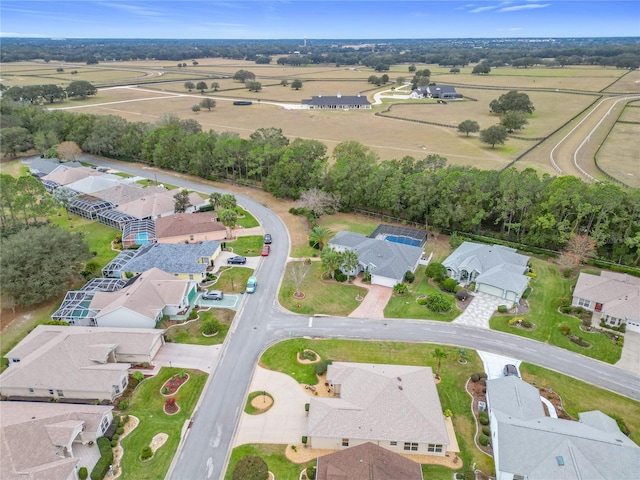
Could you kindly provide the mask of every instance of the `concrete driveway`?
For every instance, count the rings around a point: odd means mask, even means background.
[[[219,308],[225,308],[237,311],[238,308],[243,297],[239,294],[225,294],[222,300],[207,300],[203,299],[201,294],[196,302],[200,307]],[[213,288],[215,290],[215,284]]]
[[[627,331],[625,334],[623,350],[621,355],[621,359],[615,364],[616,366],[633,373],[640,375],[640,333],[631,331]]]
[[[489,320],[497,309],[499,305],[503,305],[509,303],[505,300],[482,292],[478,292],[471,299],[469,304],[462,314],[457,317],[452,323],[456,323],[489,329]]]
[[[245,267],[255,269],[258,267],[260,261],[264,257],[258,256],[246,256],[244,255],[226,251],[222,251],[219,255],[216,260],[216,273],[221,266],[226,266],[228,258],[236,256],[245,256],[246,260],[246,264],[242,265],[230,265],[232,266]]]
[[[159,350],[153,360],[153,364],[158,367],[166,366],[183,368],[198,369],[210,374],[216,366],[218,362],[222,345],[214,345],[210,346],[194,345],[171,343],[165,343]]]
[[[384,309],[389,301],[393,292],[392,288],[379,285],[363,284],[361,278],[357,277],[352,284],[366,288],[368,292],[364,299],[356,309],[348,315],[349,317],[358,318],[380,318],[380,319],[384,318]]]
[[[304,407],[311,397],[305,393],[304,388],[290,376],[256,366],[249,390],[249,392],[266,391],[274,398],[274,404],[267,412],[257,415],[250,415],[242,413],[239,425],[233,442],[234,447],[249,443],[291,444],[300,444],[302,436],[306,434],[306,423],[307,419]]]

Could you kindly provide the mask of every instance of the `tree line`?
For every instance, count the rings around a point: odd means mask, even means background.
[[[323,142],[297,138],[290,141],[278,128],[260,128],[244,139],[231,132],[202,131],[200,124],[193,119],[181,120],[173,114],[167,114],[155,124],[127,121],[119,117],[69,113],[62,111],[47,112],[39,107],[3,100],[0,111],[3,128],[1,148],[7,149],[8,131],[19,129],[30,143],[41,152],[62,141],[73,141],[86,152],[123,160],[137,161],[213,180],[228,180],[239,183],[259,186],[277,197],[297,200],[307,191],[317,189],[336,199],[339,210],[363,209],[423,224],[429,229],[485,234],[502,239],[554,250],[562,249],[574,235],[589,235],[596,243],[600,258],[637,266],[640,259],[640,190],[626,190],[605,182],[586,184],[576,177],[539,175],[533,169],[493,171],[464,166],[447,166],[447,159],[434,154],[419,160],[409,156],[399,159],[380,161],[376,153],[356,141],[346,141],[336,146],[330,157]]]

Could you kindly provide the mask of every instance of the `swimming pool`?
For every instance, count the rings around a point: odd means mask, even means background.
[[[415,246],[420,246],[420,240],[402,236],[387,235],[385,238],[386,241],[390,241],[390,242],[408,245]]]

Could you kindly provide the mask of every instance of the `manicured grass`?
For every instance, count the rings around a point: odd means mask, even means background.
[[[401,318],[424,319],[444,321],[450,322],[458,316],[461,312],[455,305],[455,299],[453,295],[444,292],[437,287],[430,284],[425,276],[426,266],[421,266],[416,270],[414,283],[409,285],[410,293],[400,296],[394,294],[383,311],[386,318]],[[423,295],[427,296],[434,293],[442,293],[450,297],[451,304],[453,308],[449,313],[439,313],[433,312],[423,305],[417,304],[417,297]]]
[[[523,336],[547,343],[613,364],[620,359],[622,348],[615,345],[603,334],[582,332],[579,328],[581,321],[575,317],[561,314],[558,310],[561,298],[571,296],[571,286],[575,280],[568,280],[561,277],[556,266],[552,263],[533,258],[530,260],[537,277],[531,280],[532,292],[529,299],[530,313],[519,316],[527,319],[536,325],[535,331],[527,331],[508,325],[508,321],[512,316],[495,316],[489,321],[492,329]],[[591,348],[580,347],[572,342],[560,332],[559,327],[563,323],[571,326],[572,333],[586,340],[591,344]]]
[[[260,223],[247,211],[238,206],[237,210],[239,215],[242,215],[242,217],[238,218],[236,224],[244,228],[251,228],[260,226]]]
[[[307,462],[299,465],[291,462],[286,458],[285,453],[286,445],[247,444],[234,448],[227,469],[224,480],[232,480],[233,470],[240,459],[248,455],[256,455],[261,457],[267,464],[269,471],[273,473],[276,479],[289,480],[297,480],[304,469],[308,466],[315,465],[315,461]]]
[[[70,231],[83,233],[85,238],[89,245],[90,251],[95,252],[95,256],[90,260],[99,264],[101,269],[119,253],[111,249],[111,242],[120,232],[112,228],[100,223],[96,220],[90,220],[73,214],[68,217],[64,209],[60,209],[59,212],[51,217],[51,222],[64,228]]]
[[[298,364],[297,353],[305,349],[310,349],[316,352],[325,360],[371,363],[431,366],[435,371],[437,362],[432,355],[436,345],[392,342],[369,342],[361,341],[293,339],[281,342],[268,349],[261,357],[260,365],[289,375],[301,384],[316,384],[315,364]],[[477,468],[491,474],[494,468],[492,459],[488,457],[475,448],[473,441],[475,430],[474,420],[470,409],[471,397],[466,393],[465,385],[470,375],[483,370],[482,362],[474,351],[469,351],[468,365],[460,365],[457,361],[456,348],[445,347],[449,357],[442,361],[441,381],[437,386],[443,410],[451,409],[454,415],[453,420],[457,438],[461,451],[459,455],[463,461],[465,467],[458,471],[467,471],[475,461]],[[439,470],[434,467],[428,466],[426,471]],[[450,469],[449,476],[454,472]]]
[[[174,185],[170,184],[157,182],[151,179],[143,179],[136,182],[136,183],[140,184],[145,187],[152,186],[163,185],[166,189],[170,190],[177,189],[178,187]]]
[[[361,303],[356,300],[356,295],[366,296],[367,289],[346,283],[339,283],[333,280],[325,280],[321,279],[323,269],[320,262],[315,261],[309,267],[309,272],[303,282],[300,289],[305,295],[301,300],[292,296],[296,290],[294,283],[290,277],[293,263],[300,262],[292,262],[287,265],[279,294],[279,300],[282,306],[297,313],[306,314],[323,314],[345,316],[352,312]]]
[[[221,290],[226,293],[240,293],[244,292],[248,278],[253,274],[253,269],[236,266],[225,266],[219,271],[217,280],[213,287],[215,289]]]
[[[233,241],[226,241],[227,248],[233,248],[233,254],[245,256],[259,256],[263,245],[263,236],[259,235],[254,235],[250,236],[242,236]]]
[[[165,337],[168,342],[203,345],[217,345],[223,343],[235,314],[233,310],[215,308],[208,311],[200,311],[198,320],[190,322],[184,325],[176,326],[170,328],[165,331]],[[216,336],[203,336],[201,328],[203,321],[212,318],[218,319],[221,328]]]
[[[640,402],[635,401],[628,398],[559,373],[528,363],[523,363],[520,367],[520,371],[524,380],[528,382],[535,382],[536,385],[551,388],[562,398],[564,410],[577,420],[579,413],[594,410],[599,410],[608,415],[620,415],[631,432],[630,437],[635,443],[640,443]]]
[[[252,401],[257,397],[263,395],[261,394],[266,393],[266,396],[270,397],[273,402],[273,398],[271,394],[267,392],[260,391],[256,391],[249,394],[246,402],[244,411],[248,414],[253,415],[257,415],[266,412],[268,410],[260,410],[256,408],[252,405]]]
[[[190,377],[175,395],[176,402],[180,407],[180,411],[174,415],[166,415],[163,410],[165,398],[160,394],[160,388],[169,378],[183,370],[176,368],[162,368],[156,376],[145,380],[138,386],[132,398],[130,407],[124,413],[136,416],[140,421],[136,429],[124,438],[122,442],[124,453],[121,463],[122,473],[121,479],[144,479],[155,480],[164,477],[176,452],[180,440],[181,430],[185,422],[189,418],[202,391],[207,378],[206,374],[196,370],[186,370]],[[152,459],[143,462],[138,458],[144,446],[149,445],[153,437],[159,433],[166,433],[168,437],[167,442],[156,451]]]
[[[130,173],[122,172],[113,172],[113,174],[119,176],[123,178],[131,178],[135,175],[128,174]]]

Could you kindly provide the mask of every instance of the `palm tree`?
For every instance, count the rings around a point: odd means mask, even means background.
[[[342,263],[342,259],[340,254],[336,251],[331,248],[326,248],[328,249],[323,250],[320,255],[323,267],[325,268],[325,273],[330,273],[332,279],[335,278],[335,270],[340,267]]]
[[[345,250],[341,255],[342,262],[342,266],[347,272],[347,279],[350,283],[350,275],[352,271],[356,269],[359,265],[359,260],[357,254],[352,250]]]
[[[437,346],[432,354],[433,357],[438,360],[436,375],[437,380],[438,379],[440,378],[441,364],[442,359],[446,359],[448,355],[445,349]]]
[[[212,192],[214,193],[211,193],[208,200],[211,207],[215,210],[220,206],[220,202],[222,195],[223,194],[216,192]]]
[[[226,209],[219,212],[219,221],[228,228],[228,233],[227,238],[233,240],[232,231],[236,224],[237,219],[237,215],[235,211],[230,209]]]
[[[457,350],[458,358],[459,363],[464,364],[466,365],[469,354],[467,350],[462,348],[460,349]]]
[[[220,199],[220,204],[221,208],[226,209],[235,209],[237,205],[237,201],[235,196],[232,194],[223,194]]]
[[[315,246],[317,245],[320,251],[323,251],[324,247],[328,242],[331,237],[333,236],[333,232],[329,229],[316,224],[311,230],[309,236],[309,240]]]

